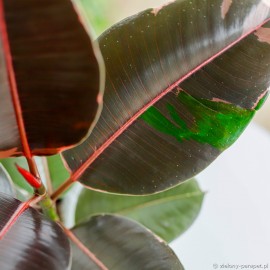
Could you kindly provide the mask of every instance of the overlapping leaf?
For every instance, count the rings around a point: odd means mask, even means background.
[[[42,2],[30,0],[0,0],[0,18],[1,22],[0,35],[0,158],[23,154],[30,158],[30,154],[43,155],[56,153],[79,142],[88,134],[89,130],[95,119],[98,106],[103,96],[99,93],[100,85],[99,66],[97,61],[98,49],[92,47],[92,43],[78,16],[70,0],[47,0]]]
[[[177,187],[171,189],[167,191],[152,195],[144,196],[127,196],[102,193],[86,189],[83,189],[80,194],[78,200],[75,214],[76,224],[86,220],[91,216],[106,213],[117,214],[125,216],[135,220],[142,224],[166,241],[171,241],[189,228],[196,218],[200,210],[204,195],[195,180],[191,180]],[[67,198],[65,209],[69,212],[71,208],[70,205],[70,199]],[[66,213],[68,215],[71,213]]]
[[[28,165],[26,159],[23,157],[19,157],[17,158],[9,158],[1,160],[0,162],[3,166],[9,175],[15,185],[17,186],[28,193],[31,194],[33,193],[33,188],[29,185],[18,171],[16,167],[16,164],[25,169],[28,170]]]
[[[0,164],[0,192],[7,194],[14,197],[16,193],[12,182],[8,174],[2,164]]]
[[[90,137],[81,145],[63,153],[64,157],[73,174],[71,180],[77,180],[91,188],[118,193],[143,194],[157,192],[171,187],[197,174],[210,164],[219,154],[233,143],[243,131],[265,98],[270,79],[270,44],[258,37],[256,30],[264,24],[265,30],[269,32],[269,24],[265,24],[270,18],[270,8],[266,1],[253,0],[241,1],[233,0],[231,6],[226,6],[223,0],[176,0],[164,7],[147,10],[123,21],[106,31],[98,40],[105,60],[107,75],[103,110],[99,121]]]
[[[108,215],[92,217],[88,222],[73,229],[73,231],[77,237],[81,240],[85,247],[96,257],[96,261],[105,267],[102,268],[74,244],[72,244],[73,256],[72,269],[75,270],[79,269],[84,270],[92,269],[93,270],[107,269],[114,270],[136,270],[140,269],[149,270],[164,270],[179,270],[184,269],[174,253],[162,240],[158,238],[149,231],[142,227],[138,224],[127,219],[115,216]]]
[[[70,268],[70,246],[67,238],[60,227],[57,224],[46,219],[34,209],[28,208],[20,215],[16,221],[5,233],[2,239],[0,239],[0,261],[1,269],[6,270],[49,270],[64,270]],[[0,193],[0,232],[4,229],[6,224],[12,219],[14,219],[13,215],[24,205],[21,202],[3,193]]]
[[[69,174],[65,167],[64,166],[60,155],[56,155],[48,157],[47,156],[47,161],[49,172],[49,176],[51,180],[52,184],[52,187],[54,190],[58,188],[63,182],[69,178]]]

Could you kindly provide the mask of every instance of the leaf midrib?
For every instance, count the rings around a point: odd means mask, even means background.
[[[11,51],[8,32],[5,17],[4,3],[3,0],[0,0],[0,30],[1,38],[3,45],[4,54],[8,76],[9,80],[10,92],[12,99],[14,111],[16,118],[20,139],[24,154],[27,159],[31,159],[32,156],[28,140],[22,112],[17,85],[15,73],[13,64]]]
[[[232,42],[226,46],[221,50],[212,56],[207,59],[203,62],[187,73],[178,80],[172,84],[138,111],[131,117],[127,120],[125,124],[120,127],[117,131],[102,144],[93,154],[74,171],[69,180],[72,182],[78,181],[79,178],[96,159],[130,126],[150,107],[157,103],[157,102],[174,89],[180,84],[198,71],[205,66],[224,53],[245,38],[261,27],[269,21],[270,21],[270,18],[269,18],[263,22],[253,29],[249,31]]]
[[[159,198],[155,200],[144,203],[139,205],[126,208],[120,211],[114,212],[116,213],[124,215],[126,213],[142,209],[144,209],[162,204],[163,204],[174,201],[178,201],[183,200],[189,198],[198,197],[204,195],[204,193],[200,191],[196,191],[198,192],[194,192],[188,193],[184,195],[178,195],[165,198]]]
[[[119,211],[120,210],[109,211],[99,212],[95,212],[91,213],[88,217],[90,217],[94,215],[110,213],[111,214],[117,214],[127,216],[130,212],[151,207],[156,206],[160,204],[164,204],[169,202],[183,200],[188,198],[192,198],[202,196],[206,193],[199,191],[195,191],[197,192],[192,192],[184,194],[172,196],[164,198],[158,198],[152,201],[150,201],[136,205],[128,207]],[[84,218],[80,218],[78,223],[86,219]]]

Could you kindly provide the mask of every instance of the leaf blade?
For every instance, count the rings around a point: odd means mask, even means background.
[[[72,230],[75,235],[81,239],[82,243],[94,253],[98,259],[102,261],[108,269],[118,269],[116,270],[126,269],[184,269],[173,252],[162,240],[155,237],[154,235],[138,224],[127,219],[115,216],[106,215],[92,217],[89,221],[83,225],[76,227]],[[72,269],[89,269],[89,261],[73,246],[73,262]],[[94,269],[100,269],[90,265]]]
[[[62,159],[60,155],[55,155],[53,156],[47,157],[47,160],[49,172],[52,183],[53,189],[56,190],[64,181],[68,179],[70,175],[69,173],[63,164],[63,163]]]
[[[225,19],[221,15],[221,1],[207,0],[208,6],[200,1],[175,1],[155,13],[151,10],[147,10],[116,25],[104,33],[99,39],[107,70],[106,89],[104,99],[104,108],[99,121],[92,134],[83,144],[62,154],[73,173],[71,181],[78,180],[87,187],[114,193],[133,194],[146,194],[159,192],[192,177],[200,172],[218,157],[221,152],[232,144],[243,131],[255,112],[255,106],[269,85],[269,67],[259,62],[263,59],[269,62],[270,56],[269,51],[251,33],[269,20],[269,8],[261,2],[247,1],[243,4],[234,1]],[[149,112],[153,108],[160,112],[165,120],[161,128],[166,130],[166,134],[144,122],[140,117],[146,117]],[[261,71],[253,75],[259,81],[251,80],[252,73],[248,65],[238,65],[246,58],[245,49],[251,58]],[[240,126],[230,133],[230,118]],[[205,121],[199,111],[212,116],[214,111],[217,115]],[[175,113],[169,110],[167,104],[176,111],[181,121],[175,122]],[[192,105],[183,95],[185,94],[193,100]],[[160,122],[160,115],[151,117]],[[224,122],[221,118],[227,114],[228,118]],[[216,140],[212,141],[208,140],[209,134]],[[241,61],[234,57],[239,52]],[[217,71],[217,67],[221,69],[221,78]],[[203,131],[202,126],[206,126],[207,130]],[[177,126],[184,122],[186,126]],[[237,21],[232,14],[237,14]],[[155,180],[154,186],[150,181]],[[216,16],[219,11],[220,17]]]
[[[33,188],[26,182],[22,176],[18,171],[15,164],[17,164],[23,168],[27,170],[28,169],[28,165],[26,159],[23,157],[19,157],[15,158],[10,158],[4,159],[0,161],[10,176],[14,184],[16,185],[23,190],[30,194],[33,194]]]
[[[75,214],[75,220],[76,224],[79,224],[87,219],[91,216],[99,214],[115,214],[124,216],[135,220],[149,229],[166,241],[171,241],[177,237],[189,228],[199,214],[204,195],[195,180],[190,180],[177,187],[164,192],[148,196],[138,196],[138,197],[109,194],[102,193],[84,189],[80,193],[77,204]]]
[[[7,194],[13,197],[17,196],[12,182],[11,179],[2,164],[0,164],[0,192]]]
[[[34,209],[30,208],[23,212],[16,222],[6,233],[0,242],[0,259],[1,267],[6,270],[25,269],[51,269],[69,269],[70,259],[70,248],[68,240],[58,225],[46,219]],[[0,228],[2,229],[21,204],[20,201],[14,199],[0,192],[0,202],[1,206],[0,215]]]
[[[89,129],[96,120],[96,115],[102,94],[100,82],[99,68],[103,64],[98,62],[99,54],[96,45],[93,47],[89,36],[82,24],[70,0],[45,1],[42,5],[30,0],[26,0],[22,2],[1,0],[1,25],[0,54],[6,57],[6,61],[1,61],[1,90],[1,109],[0,113],[1,121],[0,137],[7,138],[0,143],[1,152],[14,148],[13,153],[8,152],[9,155],[19,155],[23,153],[30,157],[30,153],[37,155],[46,155],[59,152],[78,143],[89,133]],[[66,16],[57,16],[62,12]],[[32,21],[36,27],[31,27]],[[91,77],[91,84],[87,82]]]

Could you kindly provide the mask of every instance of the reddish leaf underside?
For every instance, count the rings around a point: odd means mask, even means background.
[[[38,155],[53,154],[73,146],[79,142],[87,135],[95,120],[100,101],[101,103],[99,65],[97,59],[99,55],[97,47],[93,48],[90,38],[72,4],[70,0],[49,0],[41,2],[30,0],[0,0],[0,7],[0,126],[0,157],[4,158],[13,155],[24,155],[29,159],[33,154]]]

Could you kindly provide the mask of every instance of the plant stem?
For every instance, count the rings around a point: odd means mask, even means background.
[[[2,239],[7,232],[15,223],[20,216],[25,210],[29,208],[30,205],[36,203],[42,199],[42,197],[40,196],[34,195],[34,196],[25,202],[23,202],[20,204],[16,210],[9,219],[8,221],[2,229],[1,227],[0,234],[0,240]]]
[[[0,25],[1,43],[3,46],[5,60],[9,77],[10,88],[12,100],[16,117],[17,124],[23,151],[25,157],[28,163],[29,169],[32,175],[39,179],[39,174],[34,160],[32,156],[26,132],[23,116],[19,95],[18,93],[17,82],[14,70],[11,51],[8,34],[7,27],[5,23],[5,14],[4,10],[3,1],[0,1],[0,19],[3,23]],[[57,214],[53,205],[53,202],[50,202],[50,199],[45,188],[42,183],[41,188],[35,189],[35,194],[39,196],[44,196],[44,201],[47,203],[40,203],[44,213],[48,213],[49,217],[54,219]]]
[[[42,196],[43,198],[39,203],[41,207],[44,214],[52,220],[55,221],[59,221],[60,219],[57,213],[56,208],[54,203],[49,196],[45,187],[43,183],[41,181],[41,186],[37,189],[35,189],[35,194],[38,196]],[[27,158],[29,169],[32,175],[33,175],[37,178],[40,179],[40,176],[34,159],[31,157],[32,158]]]
[[[44,170],[45,177],[46,181],[47,190],[49,197],[53,192],[52,181],[49,168],[48,166],[48,162],[46,157],[42,157],[42,163]]]
[[[54,201],[65,191],[74,183],[73,177],[71,176],[68,180],[63,183],[51,196],[51,200]]]
[[[35,162],[33,158],[31,157],[29,158],[28,156],[26,159],[28,164],[29,170],[33,176],[34,175],[36,178],[40,178],[38,170]],[[41,193],[40,195],[42,195]]]
[[[52,220],[57,222],[61,220],[60,219],[57,213],[57,211],[54,203],[50,198],[48,195],[47,191],[44,199],[39,203],[42,209],[44,214]]]
[[[58,222],[61,227],[62,227],[66,234],[79,249],[93,262],[102,270],[109,270],[88,248],[82,243],[72,231],[68,229],[60,222]]]

